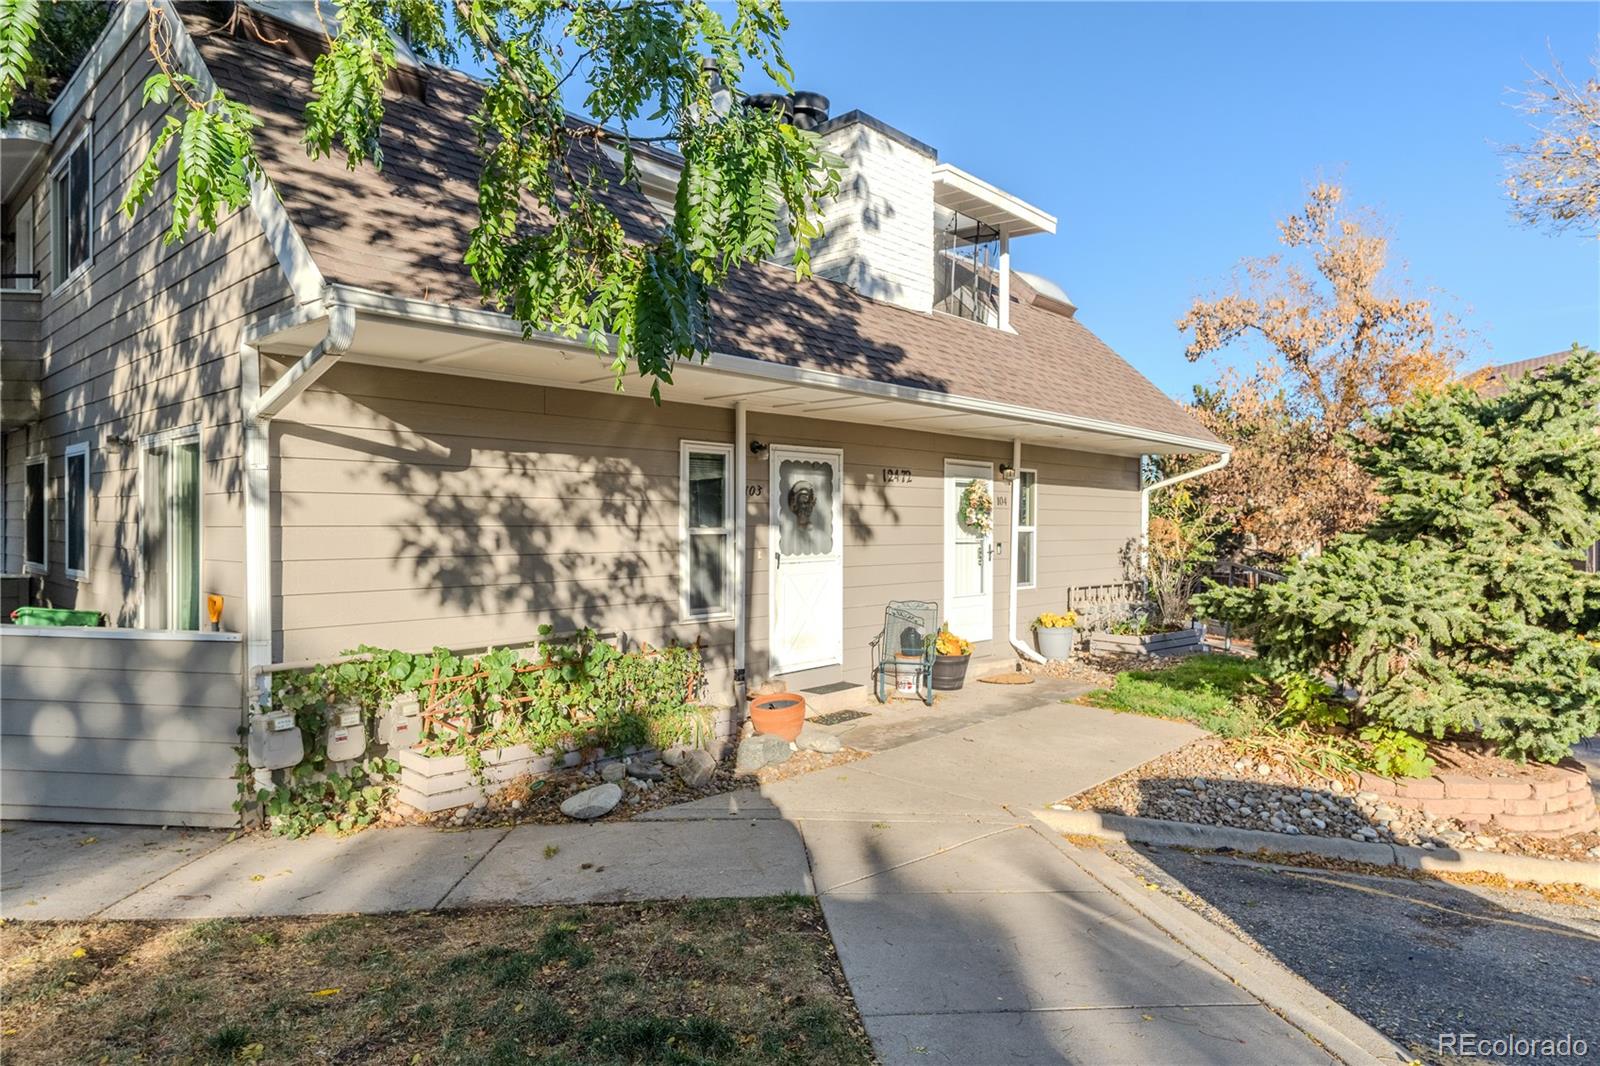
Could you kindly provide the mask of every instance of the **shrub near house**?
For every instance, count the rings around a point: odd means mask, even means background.
[[[1573,359],[1543,375],[1523,379],[1504,395],[1485,399],[1462,387],[1427,394],[1375,420],[1373,438],[1356,443],[1361,466],[1377,480],[1383,498],[1377,519],[1361,532],[1337,537],[1324,554],[1292,565],[1282,582],[1255,590],[1215,589],[1196,599],[1203,611],[1255,628],[1257,649],[1273,674],[1326,674],[1358,691],[1356,707],[1371,740],[1392,745],[1406,737],[1482,737],[1510,758],[1557,762],[1578,740],[1600,731],[1600,646],[1593,634],[1600,617],[1600,576],[1578,569],[1585,547],[1600,538],[1600,446],[1595,413],[1600,407],[1600,362],[1592,352],[1575,352]]]

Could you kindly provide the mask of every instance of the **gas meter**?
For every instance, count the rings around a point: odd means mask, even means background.
[[[303,736],[291,712],[269,712],[253,714],[250,719],[247,746],[247,758],[252,768],[271,770],[293,767],[300,762],[304,754]]]
[[[330,709],[326,715],[325,745],[328,759],[335,762],[358,760],[366,753],[367,740],[361,708],[355,704],[342,704]]]
[[[419,698],[413,693],[403,693],[393,698],[383,712],[378,723],[378,740],[392,750],[411,748],[421,740],[421,710]]]

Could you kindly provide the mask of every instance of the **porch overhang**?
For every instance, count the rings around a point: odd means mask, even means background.
[[[1219,453],[1228,450],[1215,442],[939,391],[715,352],[704,363],[679,365],[665,401],[731,408],[742,402],[748,411],[1005,441],[1116,455]],[[339,306],[355,311],[355,332],[342,361],[587,391],[614,392],[614,379],[607,362],[582,343],[544,333],[525,340],[519,323],[507,315],[391,296],[343,286],[328,286],[323,307]],[[257,327],[255,345],[263,353],[299,356],[324,335],[325,322],[300,316],[275,329],[270,320]],[[646,389],[637,379],[631,379],[635,396]]]

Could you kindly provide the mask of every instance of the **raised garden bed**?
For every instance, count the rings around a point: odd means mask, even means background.
[[[1199,650],[1203,642],[1203,633],[1199,630],[1191,628],[1182,630],[1134,635],[1122,635],[1105,632],[1093,632],[1089,638],[1089,652],[1094,655],[1142,656],[1167,656],[1189,654]]]

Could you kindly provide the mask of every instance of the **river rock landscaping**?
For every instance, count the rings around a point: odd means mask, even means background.
[[[1212,738],[1197,741],[1086,791],[1064,799],[1060,806],[1073,809],[1278,832],[1290,837],[1304,834],[1435,848],[1470,849],[1583,861],[1600,860],[1600,833],[1588,831],[1558,837],[1508,832],[1491,821],[1429,816],[1425,812],[1392,804],[1379,794],[1359,787],[1359,778],[1323,775],[1299,765],[1283,753],[1262,754],[1237,741]]]

